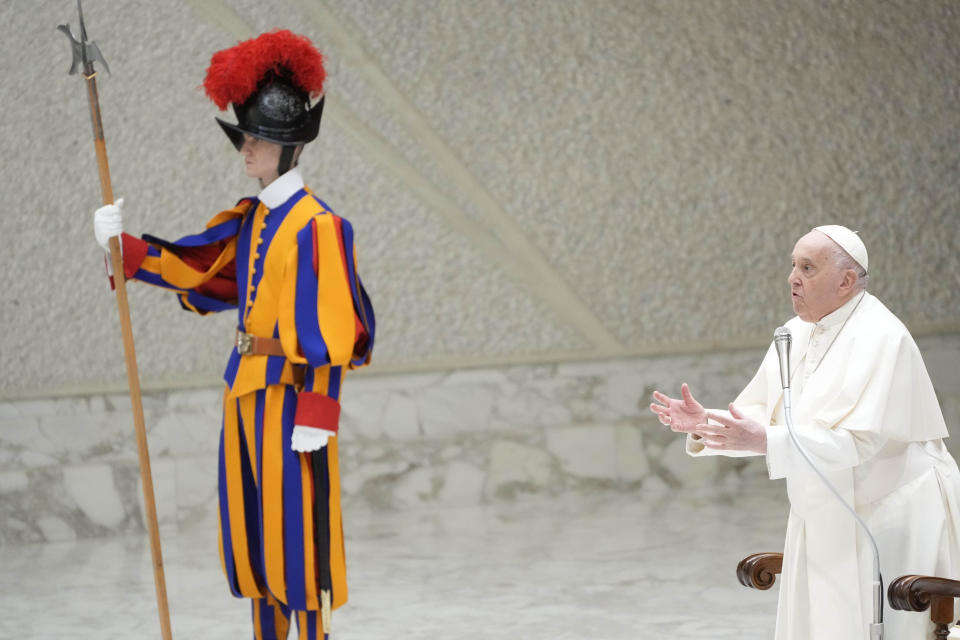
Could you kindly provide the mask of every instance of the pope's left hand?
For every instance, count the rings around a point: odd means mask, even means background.
[[[767,450],[766,430],[760,423],[745,416],[731,403],[729,407],[730,417],[712,412],[707,412],[707,418],[720,424],[698,424],[695,433],[701,437],[703,444],[712,449],[748,451],[765,454]]]
[[[329,437],[337,435],[334,432],[319,428],[297,425],[295,425],[292,435],[291,442],[291,449],[300,452],[311,452],[319,450],[328,444]]]

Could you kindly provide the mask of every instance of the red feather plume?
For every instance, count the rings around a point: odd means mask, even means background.
[[[223,111],[230,103],[242,105],[257,89],[259,83],[268,71],[288,75],[293,84],[314,98],[321,94],[326,75],[323,56],[306,37],[295,34],[288,30],[275,30],[242,42],[233,47],[216,52],[212,58],[203,83],[206,94]]]

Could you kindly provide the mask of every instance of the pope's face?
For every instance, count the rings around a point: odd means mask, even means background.
[[[811,231],[800,239],[793,248],[792,259],[793,266],[788,279],[791,289],[793,307],[796,314],[805,322],[816,322],[841,306],[849,297],[849,291],[843,288],[844,271],[835,266],[834,253],[834,242],[820,231]]]
[[[245,162],[246,174],[250,177],[259,179],[264,186],[270,183],[278,177],[278,166],[282,149],[281,145],[270,142],[244,134],[244,142],[240,150]]]

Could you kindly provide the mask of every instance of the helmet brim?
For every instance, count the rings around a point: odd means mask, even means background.
[[[324,96],[317,103],[308,111],[306,121],[301,127],[291,130],[273,130],[260,126],[246,126],[230,123],[216,117],[216,121],[238,151],[243,147],[244,134],[273,143],[286,146],[294,146],[308,143],[314,140],[318,134],[324,103]]]

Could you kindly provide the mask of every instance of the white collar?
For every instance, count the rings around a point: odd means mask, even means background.
[[[262,190],[258,196],[259,201],[263,203],[267,208],[273,209],[283,204],[298,191],[305,186],[298,167],[294,167],[279,177]]]
[[[861,300],[866,294],[866,290],[858,295],[855,295],[840,307],[829,314],[828,314],[815,323],[821,330],[824,330],[840,324],[848,319]]]

